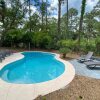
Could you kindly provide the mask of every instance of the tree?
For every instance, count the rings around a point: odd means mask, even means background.
[[[69,8],[68,3],[70,1],[67,0],[67,30],[69,30],[68,27],[69,17],[69,13],[68,12]]]
[[[83,28],[84,32],[84,36],[89,40],[90,37],[94,36],[95,38],[94,25],[94,24],[96,21],[93,16],[91,12],[90,13],[86,13],[84,17],[84,22],[83,20],[84,24],[84,30]]]
[[[30,8],[31,4],[30,0],[28,0],[29,6],[29,15],[30,27],[30,34],[31,32],[31,9]]]
[[[94,19],[97,21],[93,24],[95,24],[94,27],[94,28],[98,33],[97,37],[99,35],[100,31],[100,0],[98,0],[97,5],[96,3],[96,7],[95,5],[94,8],[91,12],[94,17]]]
[[[100,22],[100,0],[99,0],[96,5],[95,7],[94,5],[94,7],[91,13],[93,13],[91,14],[95,16],[93,17],[97,17]]]
[[[47,28],[47,19],[48,11],[47,13],[48,4],[48,0],[46,0],[46,30]]]
[[[61,21],[61,6],[62,0],[58,0],[58,40],[61,33],[61,29],[60,27]]]
[[[96,44],[95,43],[95,38],[97,38],[100,34],[100,0],[98,0],[98,3],[94,6],[93,10],[86,13],[85,14],[86,0],[82,0],[81,12],[81,16],[79,18],[78,14],[79,16],[77,9],[73,8],[69,8],[69,4],[68,6],[69,1],[67,0],[58,0],[58,18],[55,18],[51,16],[57,14],[57,8],[52,6],[51,1],[52,0],[0,0],[0,42],[1,44],[5,44],[5,46],[16,45],[22,43],[26,45],[23,47],[30,47],[30,43],[32,47],[47,48],[59,49],[59,46],[57,46],[58,41],[65,41],[69,40],[69,45],[72,50],[76,50],[81,47],[79,47],[78,48],[77,41],[79,45],[80,46],[80,40],[82,40],[81,42],[81,46],[85,47],[86,43],[84,41],[88,40],[90,41],[88,42],[93,44],[93,49]],[[62,17],[62,9],[63,5],[65,7],[66,5],[66,12]],[[98,48],[99,46],[97,42]],[[90,47],[91,47],[90,43],[89,46]],[[86,50],[83,48],[82,48],[82,49]],[[90,49],[89,47],[88,51]],[[78,42],[77,40],[78,38]],[[1,41],[2,39],[2,43]]]
[[[78,10],[74,8],[70,8],[68,12],[69,13],[68,16],[69,14],[70,24],[69,22],[70,26],[69,28],[71,29],[69,30],[74,30],[72,29],[73,25],[73,21],[74,19],[78,14]]]
[[[8,31],[12,29],[18,28],[22,23],[22,20],[24,17],[22,6],[20,1],[18,0],[14,0],[12,3],[12,0],[9,0],[10,6],[11,7],[7,7],[6,1],[5,3],[0,2],[0,5],[2,5],[0,9],[3,8],[2,11],[2,15],[1,13],[2,19],[2,21],[0,20],[1,23],[3,23],[2,27],[3,31],[1,37],[1,42],[3,42]],[[4,10],[5,8],[5,12]]]
[[[83,17],[85,12],[86,2],[86,0],[82,0],[81,13],[79,26],[79,35],[78,39],[79,49],[80,47],[80,41],[82,30],[83,21]]]
[[[61,31],[65,40],[66,38],[71,38],[74,37],[73,35],[75,35],[74,32],[76,32],[78,27],[78,25],[79,23],[78,23],[78,16],[77,15],[78,15],[78,10],[74,8],[71,8],[68,10],[69,11],[62,16],[62,20],[61,20],[61,28],[62,30]],[[68,21],[69,23],[68,23],[68,29],[66,28],[66,24],[67,24],[66,17],[67,17],[67,13],[68,13],[69,16],[68,16]],[[66,31],[68,31],[66,32]],[[67,33],[65,34],[65,33]],[[63,32],[62,31],[63,31]]]
[[[0,3],[0,19],[2,20],[0,20],[3,24],[4,27],[4,25],[5,13],[6,9],[6,5],[4,0],[1,0]]]
[[[25,21],[23,29],[25,32],[29,32],[31,27],[31,32],[34,32],[32,33],[37,32],[38,32],[40,28],[40,17],[37,13],[33,13],[35,14],[31,15],[31,23],[28,19],[28,21]]]
[[[44,22],[44,20],[43,22],[44,12],[44,4],[43,0],[42,1],[41,7],[41,11],[42,21],[42,26]]]
[[[65,19],[66,20],[65,22],[66,22],[66,34],[65,34],[66,36],[65,37],[68,37],[69,36],[69,12],[68,11],[69,10],[69,1],[68,0],[63,0],[63,3],[66,3],[66,10],[67,12],[66,12],[66,15],[65,18],[67,18]],[[67,34],[67,35],[66,34]]]
[[[45,31],[46,29],[47,31],[47,23],[48,17],[47,19],[48,15],[48,8],[50,5],[48,1],[49,0],[44,0],[46,1],[42,0],[41,2],[38,0],[34,0],[36,4],[35,5],[35,6],[40,14],[41,16],[41,29]]]

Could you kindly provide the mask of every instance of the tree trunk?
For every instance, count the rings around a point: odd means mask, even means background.
[[[31,15],[30,4],[30,0],[29,1],[29,15],[30,27],[30,34],[31,32]]]
[[[1,47],[4,39],[5,32],[4,34],[5,28],[5,16],[6,8],[5,1],[3,0],[0,1],[1,7],[1,12],[0,13],[1,17],[0,21],[2,22],[2,27],[3,29],[0,34],[1,35],[0,38],[0,45]]]
[[[47,30],[47,6],[48,0],[46,0],[46,32]]]
[[[31,34],[31,15],[30,4],[30,0],[29,1],[29,19],[30,23],[29,21],[30,25],[30,29],[29,30]],[[28,46],[29,48],[29,52],[30,50],[30,41]]]
[[[83,18],[85,11],[86,4],[86,0],[82,0],[81,13],[80,21],[79,28],[79,35],[78,39],[79,51],[80,49],[80,45],[81,35],[83,22]]]
[[[61,0],[58,0],[58,39],[59,39],[61,32],[60,23],[61,25],[61,18],[60,20],[61,16]]]
[[[82,25],[83,21],[83,17],[82,15],[80,19],[79,30],[79,36],[78,43],[79,41],[79,46],[80,48],[80,43],[81,35],[80,37],[82,30]]]
[[[72,31],[73,23],[73,15],[71,13],[71,21],[70,28]]]
[[[42,29],[43,27],[43,8],[42,11],[42,15],[41,13],[42,19]],[[43,0],[42,1],[42,8],[43,6]]]
[[[5,3],[5,1],[3,0],[1,2],[0,0],[1,8],[2,10],[0,14],[1,14],[2,22],[4,27],[4,25],[5,13],[6,8]]]
[[[69,18],[68,7],[69,9],[68,4],[68,0],[67,1],[67,29],[68,31],[68,26]]]

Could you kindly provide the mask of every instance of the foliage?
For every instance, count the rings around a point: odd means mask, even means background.
[[[82,0],[81,13],[80,17],[79,30],[79,34],[78,39],[79,51],[80,49],[80,43],[81,37],[81,33],[83,29],[83,23],[85,11],[86,4],[86,0]]]
[[[29,31],[25,33],[23,33],[22,42],[27,43],[32,43],[32,38],[34,33],[33,32],[29,32]]]
[[[77,16],[78,14],[78,10],[74,8],[70,8],[68,14],[69,12],[69,17]]]
[[[66,48],[60,48],[59,51],[63,56],[63,58],[65,58],[67,53],[71,52],[70,51],[70,49]]]
[[[21,40],[23,36],[21,30],[17,29],[11,29],[13,30],[9,30],[6,34],[4,42],[5,44],[4,45],[8,44],[6,45],[8,46],[14,46],[14,44],[16,44],[20,43]]]
[[[73,51],[77,51],[77,41],[71,40],[60,40],[62,41],[58,41],[57,46],[60,48],[62,48],[66,47],[72,50]]]
[[[100,35],[100,9],[99,11],[100,5],[100,0],[98,0],[98,2],[91,11],[85,13],[86,1],[87,0],[82,0],[81,12],[81,16],[79,16],[80,12],[75,8],[69,8],[68,10],[68,3],[67,6],[67,10],[65,14],[61,16],[62,11],[61,9],[63,5],[64,0],[59,0],[59,4],[58,6],[59,10],[58,15],[58,19],[51,16],[53,12],[54,13],[57,12],[57,8],[56,7],[52,8],[51,4],[50,6],[51,1],[47,0],[41,0],[41,3],[40,0],[29,0],[26,3],[26,0],[20,1],[22,0],[1,0],[0,3],[0,45],[3,46],[17,46],[20,44],[24,44],[23,48],[24,47],[28,47],[28,44],[30,44],[32,48],[37,47],[35,48],[55,49],[59,50],[61,48],[67,48],[71,50],[76,52],[79,49],[83,52],[93,51],[99,54],[100,50],[100,39],[99,41]],[[32,7],[36,8],[35,9],[35,11],[32,10]],[[79,43],[79,38],[80,40],[80,46],[78,45]],[[69,1],[67,0],[67,1],[65,0],[67,2]]]
[[[99,55],[100,53],[100,37],[99,37],[95,40],[96,44],[96,51]]]
[[[51,44],[52,40],[51,36],[47,33],[43,32],[37,32],[39,33],[34,33],[34,35],[32,41],[35,46],[39,48],[50,48],[49,45]]]

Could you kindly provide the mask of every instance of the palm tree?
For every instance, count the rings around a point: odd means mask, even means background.
[[[86,5],[86,0],[82,0],[81,13],[80,19],[79,30],[79,35],[78,39],[79,47],[80,49],[80,40],[81,36],[80,36],[82,31],[83,19],[85,11]]]

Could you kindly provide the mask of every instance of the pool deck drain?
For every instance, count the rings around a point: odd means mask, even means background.
[[[54,54],[56,55],[55,58],[65,64],[65,69],[64,73],[57,78],[49,81],[40,83],[32,84],[19,84],[7,83],[7,82],[2,80],[1,78],[0,80],[0,100],[32,100],[39,96],[40,95],[45,95],[52,92],[64,87],[70,83],[74,77],[75,75],[75,71],[71,63],[68,62],[59,58],[59,54]],[[1,63],[0,64],[0,70],[6,65],[17,60],[19,60],[25,57],[20,53],[14,53],[14,54],[8,57]]]

